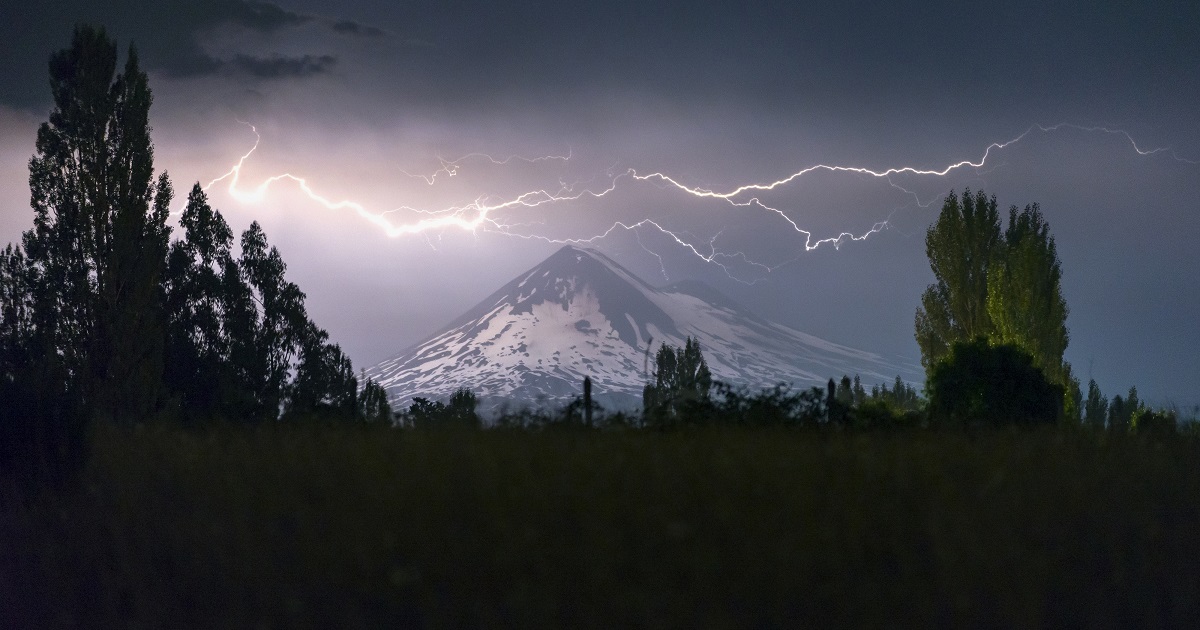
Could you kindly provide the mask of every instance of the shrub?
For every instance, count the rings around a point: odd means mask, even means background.
[[[984,337],[968,343],[955,342],[949,357],[935,366],[928,383],[930,420],[935,426],[1008,425],[1034,425],[1055,423],[1063,416],[1063,391],[1061,386],[1050,383],[1040,369],[1034,366],[1032,356],[1017,346],[1009,344],[991,345]]]

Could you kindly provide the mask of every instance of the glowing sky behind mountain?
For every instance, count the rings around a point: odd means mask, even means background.
[[[223,175],[256,142],[249,121],[262,139],[240,175],[247,189],[276,174],[292,172],[329,200],[353,200],[369,213],[389,212],[388,221],[418,221],[422,210],[502,202],[532,190],[613,191],[603,196],[496,211],[505,230],[435,229],[394,238],[350,208],[328,210],[285,181],[248,203],[216,185],[211,199],[237,231],[257,218],[289,264],[289,274],[307,293],[310,314],[365,367],[428,335],[506,281],[559,248],[549,240],[588,238],[619,222],[655,221],[703,252],[741,253],[773,270],[724,257],[728,270],[704,261],[654,227],[618,231],[592,244],[651,282],[699,278],[772,319],[839,343],[890,355],[917,356],[911,324],[921,291],[931,280],[922,238],[947,191],[968,186],[996,194],[1002,207],[1039,202],[1057,239],[1072,330],[1067,356],[1084,382],[1091,374],[1110,396],[1135,384],[1151,402],[1200,403],[1196,234],[1200,232],[1200,204],[1193,190],[1200,174],[1200,5],[1184,1],[1115,8],[1030,2],[808,3],[755,11],[736,3],[676,2],[554,3],[379,2],[77,0],[22,4],[0,26],[0,241],[15,240],[31,222],[25,172],[37,126],[49,110],[45,63],[49,53],[68,44],[74,22],[104,23],[124,46],[133,39],[151,76],[156,165],[170,172],[179,192]],[[1069,127],[1031,134],[990,156],[984,167],[958,169],[943,177],[814,172],[758,197],[784,216],[617,175],[661,172],[688,186],[718,191],[780,179],[812,165],[936,169],[964,160],[978,161],[989,144],[1013,139],[1037,123],[1125,130],[1141,149],[1169,149],[1141,156],[1124,136]],[[866,239],[807,252],[792,223],[818,238],[867,232],[886,219],[888,227]],[[476,156],[428,181],[450,159],[474,153],[503,157],[571,156],[569,160],[493,162]]]

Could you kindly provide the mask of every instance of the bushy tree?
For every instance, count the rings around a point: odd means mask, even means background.
[[[339,346],[328,342],[328,334],[310,323],[300,343],[299,361],[295,371],[295,376],[288,386],[285,416],[296,417],[317,416],[327,419],[338,419],[351,420],[359,417],[358,386],[350,359],[342,352]]]
[[[850,419],[852,399],[849,390],[849,379],[844,377],[842,381],[845,387],[839,387],[832,377],[828,381],[825,394],[826,421],[831,425],[841,426],[847,424]]]
[[[478,401],[476,396],[471,390],[464,388],[459,388],[450,396],[446,408],[449,421],[457,425],[478,428],[481,424],[481,419],[477,413]]]
[[[286,279],[286,265],[277,249],[269,245],[261,227],[255,222],[242,234],[240,258],[233,255],[233,233],[197,183],[179,220],[184,236],[171,245],[164,286],[167,320],[168,384],[177,397],[184,417],[197,422],[215,418],[254,423],[278,418],[281,407],[289,417],[319,416],[350,419],[358,417],[357,383],[350,360],[306,314],[303,291]]]
[[[206,419],[216,417],[239,417],[249,410],[248,396],[235,394],[244,384],[234,368],[232,346],[235,329],[230,322],[237,314],[237,301],[246,291],[232,253],[233,233],[219,212],[209,206],[205,192],[196,184],[192,189],[179,221],[184,234],[170,246],[164,283],[166,320],[166,382],[183,414],[189,419]],[[249,300],[240,307],[250,308]]]
[[[304,306],[305,295],[296,285],[285,279],[286,265],[277,249],[269,245],[265,233],[256,221],[241,236],[241,256],[238,265],[245,288],[238,299],[243,320],[240,325],[246,338],[236,341],[241,352],[235,355],[235,363],[242,371],[241,375],[252,387],[255,402],[251,417],[255,419],[275,419],[286,395],[289,375],[306,342],[312,344],[311,334],[315,328],[310,325]]]
[[[1062,386],[1051,383],[1034,363],[1032,356],[1020,347],[1012,344],[992,345],[983,337],[971,342],[956,342],[951,348],[950,357],[936,364],[928,383],[930,420],[936,426],[997,426],[1009,424],[1026,425],[1051,424],[1062,419]]]
[[[1132,413],[1129,425],[1129,432],[1144,436],[1155,436],[1159,437],[1176,434],[1177,429],[1177,416],[1172,410],[1155,410],[1143,407]]]
[[[867,393],[861,382],[859,375],[856,374],[853,381],[852,392],[852,405],[857,406],[863,404],[867,399]]]
[[[66,480],[83,466],[88,425],[93,419],[135,424],[159,416],[172,407],[193,418],[275,419],[284,400],[356,412],[354,377],[348,360],[304,314],[302,291],[284,279],[284,263],[256,223],[243,235],[240,260],[232,257],[232,233],[196,185],[180,218],[184,238],[171,245],[167,219],[174,194],[166,173],[155,178],[149,120],[151,92],[131,46],[122,72],[117,72],[117,46],[102,29],[77,27],[70,47],[51,56],[49,67],[54,108],[39,130],[28,173],[34,222],[17,247],[10,245],[0,252],[0,468],[40,483]]]

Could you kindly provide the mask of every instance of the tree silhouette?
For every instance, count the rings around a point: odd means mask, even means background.
[[[339,419],[354,419],[358,414],[357,383],[350,360],[344,354],[338,345],[328,343],[328,334],[310,323],[304,335],[300,351],[300,359],[295,376],[288,388],[285,415],[291,417],[318,416]]]
[[[165,374],[167,385],[174,393],[185,417],[204,419],[238,414],[247,411],[233,402],[240,397],[230,391],[242,386],[242,380],[233,372],[230,319],[233,314],[226,275],[238,275],[231,253],[233,234],[220,213],[210,207],[204,192],[198,184],[193,187],[179,222],[184,237],[172,243],[168,257],[165,283],[167,328],[166,342],[167,366]]]
[[[148,118],[151,94],[135,50],[130,47],[123,72],[117,73],[117,47],[102,29],[76,27],[70,47],[50,56],[49,71],[53,105],[48,120],[39,127],[28,174],[34,227],[23,233],[20,248],[6,247],[0,264],[0,399],[0,441],[5,442],[0,460],[36,484],[64,482],[83,466],[88,423],[94,419],[137,423],[159,412],[163,399],[163,332],[161,279],[169,234],[165,223],[173,193],[165,173],[155,181]]]
[[[131,46],[123,73],[116,74],[117,47],[103,31],[84,26],[76,29],[71,47],[50,57],[50,83],[55,104],[48,121],[39,127],[35,154],[29,164],[34,227],[23,234],[23,245],[32,276],[33,332],[40,357],[58,356],[71,389],[94,416],[129,421],[141,420],[154,411],[161,396],[162,345],[160,276],[165,259],[169,230],[165,224],[173,192],[165,174],[154,183],[153,155],[148,118],[151,97],[145,73],[139,69],[137,53]]]
[[[950,356],[935,366],[928,385],[930,420],[937,426],[956,426],[1021,424],[1026,425],[1055,423],[1062,417],[1062,386],[1051,383],[1034,364],[1032,356],[1018,346],[1009,344],[991,345],[984,337],[968,343],[958,342],[952,346]]]
[[[1139,399],[1136,387],[1130,387],[1127,397],[1123,398],[1119,395],[1115,395],[1109,405],[1108,417],[1110,430],[1122,433],[1128,432],[1133,416],[1145,407]]]
[[[662,343],[655,359],[654,382],[646,385],[643,391],[643,411],[646,422],[653,426],[672,426],[685,421],[688,413],[700,411],[709,403],[713,380],[697,341],[689,336],[683,348],[676,348]]]
[[[366,379],[358,403],[358,414],[365,422],[373,424],[391,424],[393,420],[393,414],[386,391],[383,387],[371,379]]]
[[[1094,379],[1089,380],[1087,399],[1084,408],[1084,422],[1089,426],[1099,429],[1105,427],[1108,417],[1109,405]]]
[[[278,418],[281,405],[289,418],[319,416],[348,419],[360,417],[357,383],[350,360],[336,344],[330,344],[328,334],[307,318],[302,290],[285,278],[286,266],[276,248],[270,246],[260,226],[254,222],[242,236],[240,259],[232,256],[232,232],[218,211],[210,207],[207,197],[198,184],[192,190],[180,221],[184,237],[172,244],[168,260],[165,286],[167,318],[168,384],[179,400],[183,417],[197,421],[215,417],[255,423]]]
[[[476,411],[478,402],[475,394],[468,389],[460,388],[450,396],[448,404],[419,397],[414,397],[413,402],[405,414],[405,422],[416,428],[478,428],[482,423]]]

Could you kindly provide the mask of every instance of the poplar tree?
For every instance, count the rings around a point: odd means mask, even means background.
[[[1066,319],[1069,310],[1061,292],[1061,264],[1058,258],[1054,240],[1036,202],[1018,213],[1015,206],[1011,209],[1004,240],[1004,255],[997,258],[988,270],[987,312],[993,326],[992,338],[999,343],[1010,343],[1020,346],[1033,356],[1035,365],[1042,370],[1051,382],[1066,385],[1066,369],[1062,358],[1069,341]]]
[[[653,424],[669,425],[681,421],[685,412],[709,404],[713,380],[697,341],[688,336],[682,349],[662,344],[656,356],[656,367],[653,377],[655,382],[646,384],[643,391],[643,408],[647,421]]]
[[[162,334],[160,281],[170,229],[165,224],[173,191],[165,174],[154,183],[153,154],[148,116],[152,99],[145,73],[140,70],[136,51],[130,47],[123,73],[116,73],[117,49],[102,29],[76,28],[71,47],[52,55],[49,66],[54,108],[37,132],[36,153],[29,164],[34,227],[23,234],[23,246],[29,264],[33,307],[32,326],[36,352],[50,362],[59,362],[69,388],[94,417],[132,421],[144,418],[155,410],[162,395]]]
[[[1089,379],[1088,390],[1086,402],[1084,409],[1083,419],[1087,425],[1097,429],[1103,428],[1106,424],[1109,408],[1108,400],[1103,395],[1099,387],[1094,379]]]
[[[936,363],[948,355],[951,345],[957,341],[969,341],[981,336],[989,338],[994,328],[987,309],[988,285],[988,271],[1002,246],[999,216],[995,197],[988,197],[981,191],[973,194],[965,189],[961,199],[952,191],[946,199],[938,219],[926,233],[926,250],[936,281],[924,291],[916,316],[916,339],[921,350],[922,362],[928,375]]]

